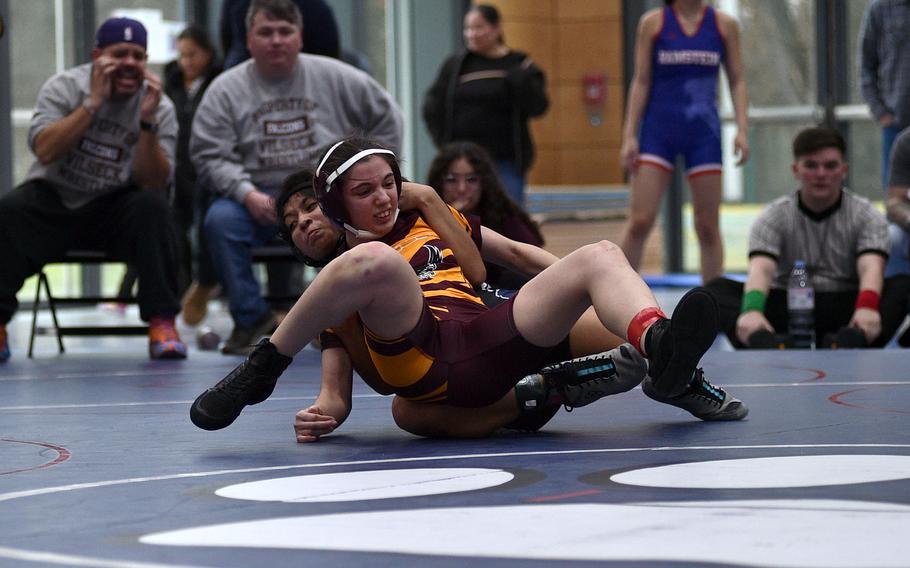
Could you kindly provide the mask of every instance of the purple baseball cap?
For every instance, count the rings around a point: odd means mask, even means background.
[[[146,29],[141,22],[128,18],[110,18],[101,24],[96,33],[96,42],[95,47],[101,49],[113,44],[124,42],[138,45],[145,49],[147,46],[147,34]]]

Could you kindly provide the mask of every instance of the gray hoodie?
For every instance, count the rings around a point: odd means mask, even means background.
[[[348,65],[327,57],[300,54],[293,75],[285,80],[270,83],[260,76],[252,59],[225,72],[214,80],[204,95],[194,118],[190,147],[191,158],[199,174],[200,182],[213,191],[242,203],[247,194],[256,189],[268,192],[274,191],[288,175],[303,168],[315,167],[320,152],[332,143],[355,132],[378,140],[397,152],[401,146],[403,122],[401,111],[388,93],[368,75]]]
[[[144,85],[138,93],[128,99],[107,101],[98,108],[87,131],[76,145],[58,160],[46,165],[35,159],[25,179],[45,179],[54,185],[63,204],[70,209],[81,207],[96,198],[133,183],[132,167],[136,144],[140,133],[139,120],[140,105],[145,91]],[[34,151],[35,137],[45,128],[69,115],[86,101],[90,94],[91,62],[69,69],[50,78],[39,91],[28,135],[29,146]],[[157,112],[159,143],[169,164],[171,177],[174,171],[175,151],[178,127],[173,103],[163,94]]]

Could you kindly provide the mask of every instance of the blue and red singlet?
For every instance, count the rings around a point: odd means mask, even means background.
[[[725,58],[724,38],[717,24],[716,11],[707,5],[694,35],[686,35],[671,5],[663,8],[661,29],[654,37],[651,87],[639,137],[640,153],[639,162],[672,171],[676,155],[683,154],[685,161],[686,172],[689,177],[709,173],[721,173],[721,151],[720,124],[716,101],[719,69]]]

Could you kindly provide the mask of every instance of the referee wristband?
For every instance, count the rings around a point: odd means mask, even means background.
[[[758,290],[750,290],[744,294],[742,301],[741,314],[750,311],[755,311],[764,312],[767,295]]]
[[[880,303],[880,294],[872,290],[861,290],[858,295],[856,300],[855,307],[857,309],[865,308],[866,309],[870,309],[875,311],[879,311]]]

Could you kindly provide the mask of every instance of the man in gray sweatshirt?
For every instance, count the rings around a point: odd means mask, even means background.
[[[191,156],[202,184],[219,195],[205,217],[205,229],[216,270],[227,292],[234,330],[222,349],[224,353],[246,353],[260,336],[270,333],[278,322],[263,297],[252,270],[251,247],[271,241],[280,230],[272,201],[284,178],[301,168],[314,167],[317,156],[331,142],[357,131],[400,150],[403,121],[400,109],[386,91],[368,75],[334,59],[299,53],[303,39],[303,25],[299,10],[291,0],[253,0],[247,15],[247,45],[253,57],[216,78],[204,95],[195,116],[191,140]]]
[[[102,249],[127,260],[138,270],[138,300],[141,317],[149,322],[149,355],[154,359],[186,357],[186,348],[175,330],[174,317],[178,313],[176,239],[166,196],[174,166],[177,126],[174,105],[162,92],[161,79],[146,68],[146,30],[140,22],[125,18],[110,18],[98,28],[91,61],[52,76],[40,89],[27,139],[36,158],[24,182],[0,199],[0,363],[9,358],[5,326],[18,306],[16,296],[25,279],[72,248]]]

